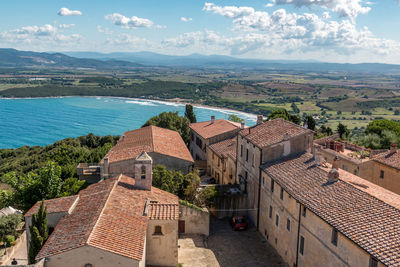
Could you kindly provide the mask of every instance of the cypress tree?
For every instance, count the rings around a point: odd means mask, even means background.
[[[29,264],[33,264],[35,262],[35,258],[46,241],[48,237],[47,224],[47,210],[44,205],[44,201],[43,200],[37,213],[32,215],[32,224],[30,227],[30,232],[31,238],[29,247],[28,258]]]
[[[185,109],[185,116],[190,122],[191,123],[196,123],[197,121],[193,108],[193,106],[189,104],[186,104]]]

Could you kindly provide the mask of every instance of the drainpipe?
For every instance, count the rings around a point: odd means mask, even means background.
[[[262,151],[259,147],[260,154],[260,158],[259,173],[259,177],[258,192],[258,196],[257,213],[257,230],[259,230],[259,225],[260,209],[260,203],[261,187],[262,171],[261,172],[262,158]]]
[[[295,266],[298,267],[298,263],[299,249],[300,234],[301,218],[301,211],[302,205],[299,201],[299,208],[298,225],[297,242],[296,259],[296,261]]]

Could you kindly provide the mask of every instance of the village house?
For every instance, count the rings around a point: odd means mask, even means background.
[[[190,152],[196,161],[207,161],[207,147],[215,143],[228,139],[235,137],[240,129],[244,127],[244,123],[236,123],[228,120],[220,119],[215,120],[215,116],[211,116],[211,120],[202,122],[192,123],[190,125],[191,133]]]
[[[217,184],[237,184],[236,177],[236,151],[237,147],[236,143],[237,139],[236,135],[235,137],[215,143],[209,146],[207,150],[207,159],[208,157],[207,166],[207,172],[211,177],[215,179]]]
[[[290,266],[358,266],[362,267],[393,266],[400,266],[400,196],[350,173],[338,168],[340,160],[335,161],[332,166],[316,155],[303,151],[265,163],[261,166],[262,176],[260,218],[259,230]]]
[[[313,132],[300,126],[282,119],[276,119],[264,122],[262,116],[258,116],[256,125],[240,131],[237,138],[237,154],[236,159],[237,165],[237,180],[241,185],[243,190],[247,196],[247,206],[249,213],[250,220],[256,225],[258,225],[260,201],[261,177],[260,166],[265,162],[277,159],[284,156],[306,150],[311,151],[313,139]]]
[[[393,192],[400,194],[400,155],[396,143],[392,144],[390,150],[373,150],[362,147],[340,140],[338,135],[333,135],[313,141],[317,148],[317,153],[321,155],[327,163],[332,163],[335,158],[340,158],[340,168],[351,173],[367,180]]]
[[[159,164],[164,165],[168,169],[180,171],[187,173],[191,171],[193,167],[194,161],[184,142],[178,132],[171,130],[154,126],[149,126],[126,132],[122,135],[118,142],[106,155],[99,164],[80,163],[77,169],[78,175],[80,179],[93,183],[105,178],[122,173],[131,176],[135,173],[132,167],[131,161],[136,159],[139,154],[144,151],[153,159],[153,165]],[[103,171],[108,169],[108,172]]]
[[[91,185],[74,196],[45,201],[49,229],[52,233],[37,256],[37,260],[45,259],[45,266],[83,266],[87,267],[96,266],[142,266],[149,265],[178,266],[178,230],[179,208],[178,197],[162,190],[152,187],[152,159],[146,152],[142,152],[133,163],[134,175],[130,176],[119,174]],[[27,234],[31,223],[31,216],[38,211],[41,202],[37,202],[25,215]],[[30,238],[29,233],[27,238],[28,247]]]

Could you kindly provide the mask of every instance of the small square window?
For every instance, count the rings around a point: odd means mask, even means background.
[[[331,243],[335,246],[337,246],[338,236],[338,232],[337,230],[333,228],[332,230]]]
[[[380,172],[380,178],[383,179],[384,177],[384,172],[382,169]]]
[[[153,235],[163,235],[162,232],[162,227],[160,226],[155,226]]]
[[[250,150],[246,149],[246,162],[248,162],[249,158],[249,151]]]
[[[305,241],[303,236],[301,236],[300,241],[300,254],[303,255],[304,255],[304,245]]]
[[[272,206],[270,206],[269,213],[269,218],[272,218],[272,214],[273,210]]]
[[[283,188],[281,188],[280,193],[280,199],[283,200],[284,196],[284,192]]]
[[[286,227],[289,232],[290,232],[291,225],[290,220],[291,219],[287,219],[287,226]]]
[[[277,227],[279,224],[279,215],[276,215],[276,220],[275,223]]]

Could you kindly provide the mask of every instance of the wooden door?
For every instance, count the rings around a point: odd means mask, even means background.
[[[185,233],[185,221],[183,220],[179,220],[178,223],[178,229],[179,233]]]

